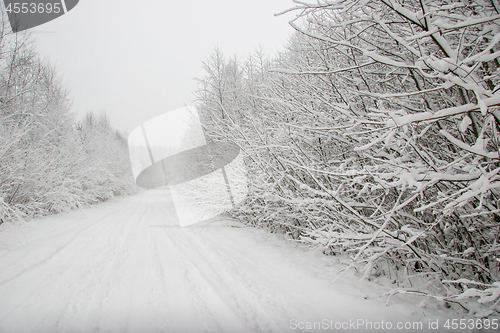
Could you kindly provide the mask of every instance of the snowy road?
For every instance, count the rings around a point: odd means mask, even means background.
[[[378,322],[423,322],[424,332],[429,320],[445,320],[440,312],[421,308],[402,302],[384,306],[384,299],[374,297],[383,289],[368,282],[357,285],[351,277],[331,284],[339,269],[332,259],[315,252],[307,252],[291,247],[278,236],[250,228],[237,228],[219,223],[183,228],[173,225],[168,204],[163,203],[161,190],[151,190],[138,195],[119,199],[87,209],[33,221],[27,226],[0,225],[0,332],[10,333],[17,332],[288,332],[313,331],[306,328],[315,322],[330,323],[329,329],[315,330],[340,332],[332,325],[354,320]],[[363,331],[365,326],[350,331]]]

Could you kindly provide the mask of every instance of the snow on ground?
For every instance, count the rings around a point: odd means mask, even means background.
[[[342,267],[335,259],[314,251],[306,251],[292,247],[278,235],[221,221],[209,224],[181,228],[172,222],[170,206],[161,190],[151,190],[138,195],[118,199],[86,209],[36,220],[22,226],[4,224],[0,226],[0,332],[259,332],[343,332],[381,331],[389,325],[423,325],[414,331],[437,331],[429,328],[429,322],[443,325],[448,318],[460,318],[459,313],[447,312],[439,307],[423,308],[416,306],[417,301],[395,296],[385,306],[385,298],[379,296],[389,288],[367,281],[359,282],[359,277],[349,274],[332,283]]]

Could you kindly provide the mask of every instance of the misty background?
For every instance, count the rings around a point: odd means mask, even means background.
[[[275,13],[294,7],[294,2],[287,0],[232,1],[228,0],[202,1],[165,1],[155,0],[143,2],[129,0],[115,1],[83,0],[72,10],[61,17],[30,30],[36,40],[38,54],[57,67],[57,71],[69,91],[74,110],[81,116],[89,111],[97,112],[105,110],[115,128],[129,133],[143,122],[165,112],[190,104],[194,98],[193,92],[198,88],[195,78],[203,77],[202,62],[216,46],[229,56],[235,56],[242,61],[255,51],[260,50],[268,54],[273,54],[282,49],[293,30],[287,23],[291,15],[275,17]]]

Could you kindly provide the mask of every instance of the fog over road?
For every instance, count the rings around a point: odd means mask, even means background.
[[[32,221],[27,224],[0,225],[0,332],[275,332],[315,331],[306,328],[315,322],[330,323],[328,329],[316,330],[340,332],[331,325],[354,320],[378,322],[422,322],[425,329],[429,320],[446,320],[440,310],[417,307],[404,299],[396,298],[385,307],[385,298],[377,296],[387,288],[371,282],[358,283],[359,278],[349,274],[333,283],[342,265],[316,251],[305,251],[291,246],[282,240],[282,236],[224,221],[182,228],[175,224],[165,194],[160,190],[150,190],[134,196],[121,198],[89,208]]]

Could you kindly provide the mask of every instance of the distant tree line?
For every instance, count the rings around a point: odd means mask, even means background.
[[[454,303],[472,296],[486,307],[477,316],[486,316],[499,311],[500,281],[500,22],[499,1],[395,0],[319,0],[315,2],[294,1],[295,7],[287,11],[297,13],[297,19],[290,22],[296,31],[283,52],[270,59],[257,52],[244,62],[225,57],[218,49],[203,63],[206,74],[197,93],[202,117],[211,120],[207,130],[212,140],[229,140],[238,144],[245,153],[250,185],[250,197],[234,214],[250,224],[284,232],[300,244],[318,247],[328,254],[350,254],[353,266],[366,277],[384,274],[400,286],[410,287],[415,279],[426,277],[434,293]]]
[[[20,33],[12,33],[4,16],[0,27],[0,224],[6,221],[31,218],[37,216],[52,214],[106,200],[114,196],[134,191],[133,179],[128,158],[126,138],[111,127],[105,115],[96,116],[90,113],[84,120],[76,121],[67,95],[53,68],[38,57],[32,41],[27,35]]]

